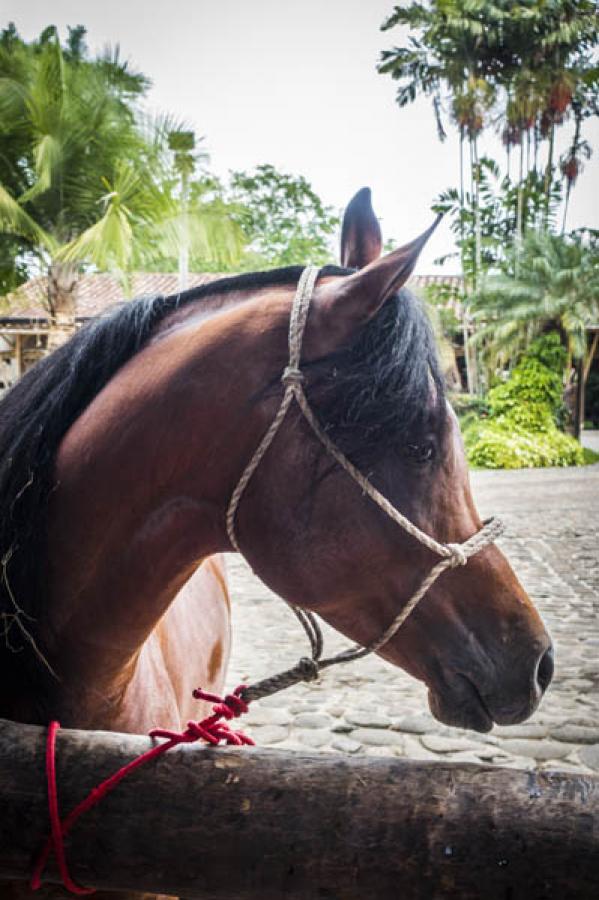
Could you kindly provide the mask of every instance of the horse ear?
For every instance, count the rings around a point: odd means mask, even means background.
[[[360,269],[379,258],[382,248],[382,238],[380,226],[372,207],[370,188],[365,187],[356,193],[346,208],[342,226],[340,259],[342,266]]]
[[[376,314],[388,298],[403,286],[413,272],[420,253],[441,219],[440,214],[433,224],[415,240],[374,261],[356,273],[346,277],[338,278],[317,288],[312,317],[313,327],[310,331],[310,356],[324,355],[343,345]]]

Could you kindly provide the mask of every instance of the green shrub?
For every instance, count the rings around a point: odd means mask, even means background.
[[[545,411],[556,422],[561,410],[563,391],[562,377],[565,366],[566,354],[559,342],[559,336],[552,333],[541,337],[532,343],[530,348],[513,371],[508,381],[492,389],[488,396],[490,414],[493,418],[503,416],[520,418],[521,427],[527,427],[526,420],[527,412],[531,417],[530,427],[533,431],[545,424]],[[532,406],[544,407],[544,414],[539,410],[531,411]]]
[[[518,428],[507,429],[504,423],[489,421],[480,425],[475,434],[471,433],[466,441],[468,457],[471,464],[477,467],[495,469],[509,469],[534,467],[582,465],[585,461],[583,449],[575,439],[562,433],[554,425],[552,431],[532,432]]]
[[[583,452],[584,464],[587,465],[594,464],[599,462],[599,453],[587,447],[583,447]]]
[[[560,336],[557,332],[553,331],[545,334],[535,339],[531,344],[523,358],[523,362],[529,359],[534,359],[555,373],[556,373],[561,382],[562,375],[566,367],[568,353],[566,349],[562,344]]]
[[[488,396],[488,417],[482,420],[469,414],[463,417],[463,433],[469,461],[475,466],[495,469],[506,468],[582,465],[585,461],[583,449],[577,441],[561,432],[556,423],[561,419],[562,403],[562,376],[566,355],[557,334],[548,334],[536,340],[513,371],[508,380],[490,390]]]

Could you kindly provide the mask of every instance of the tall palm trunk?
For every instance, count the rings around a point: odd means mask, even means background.
[[[69,263],[52,262],[48,270],[47,295],[48,308],[53,321],[75,319],[77,308],[77,295],[79,280],[79,274],[77,266]]]
[[[77,310],[77,298],[79,282],[79,271],[77,265],[55,261],[49,266],[47,280],[47,303],[50,316],[51,327],[48,338],[48,349],[54,349],[66,341],[71,335],[74,329]]]
[[[580,109],[576,107],[575,116],[576,125],[570,152],[571,158],[576,159],[582,123],[582,117]],[[566,173],[566,194],[564,204],[564,209],[561,233],[565,233],[569,201],[574,180]]]
[[[189,228],[189,174],[186,169],[183,169],[181,183],[182,223],[182,227],[181,240],[179,250],[178,275],[178,287],[179,291],[187,290],[189,278],[189,247],[190,243]]]
[[[460,184],[460,231],[462,274],[464,282],[464,286],[462,304],[462,328],[464,355],[466,374],[466,385],[468,393],[473,393],[472,376],[472,370],[470,358],[469,319],[469,312],[468,295],[469,287],[467,283],[466,272],[466,268],[464,265],[464,208],[465,202],[464,179],[464,128],[462,124],[460,127],[460,150],[459,154]]]
[[[519,178],[517,194],[516,227],[516,276],[518,273],[518,266],[523,237],[523,216],[524,194],[524,139],[521,132],[520,139]]]
[[[574,437],[580,441],[584,423],[585,390],[584,375],[584,361],[581,356],[576,362],[576,373],[577,377],[576,404],[574,422]]]
[[[568,209],[572,183],[570,179],[566,177],[566,193],[564,201],[564,207],[562,224],[561,233],[563,235],[565,234]]]
[[[482,270],[482,232],[481,221],[480,198],[480,166],[478,152],[477,138],[475,135],[472,141],[474,186],[475,212],[475,290],[479,287]]]
[[[469,134],[472,191],[474,207],[475,231],[475,245],[472,286],[475,292],[479,286],[480,276],[482,265],[482,241],[480,207],[480,168],[478,159],[477,140],[476,135]],[[470,378],[468,387],[469,393],[477,393],[479,389],[478,364],[476,350],[469,340],[468,345],[468,358]],[[466,327],[469,331],[470,324],[468,312],[466,310]]]
[[[543,227],[547,229],[549,218],[550,200],[553,177],[553,162],[555,135],[555,123],[552,121],[549,136],[549,143],[548,156],[544,182],[545,203]]]

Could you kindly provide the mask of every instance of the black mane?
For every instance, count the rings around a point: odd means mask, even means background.
[[[31,666],[31,652],[17,652],[36,636],[36,622],[43,610],[48,497],[53,487],[55,455],[65,433],[121,366],[139,351],[162,319],[182,305],[215,295],[298,282],[303,267],[295,266],[221,279],[177,295],[142,298],[121,305],[85,325],[69,341],[33,367],[0,402],[0,702],[0,713],[5,703],[1,694],[14,692],[16,684],[8,685],[6,676],[18,674],[21,690],[25,696],[40,684],[41,665]],[[357,461],[373,457],[387,442],[420,434],[430,423],[431,377],[441,398],[444,392],[433,340],[426,315],[412,295],[404,291],[387,302],[351,347],[313,365],[319,383],[317,413],[344,450]],[[351,270],[330,266],[323,268],[322,275],[348,275]]]

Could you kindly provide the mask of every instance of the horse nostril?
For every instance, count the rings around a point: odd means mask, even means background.
[[[546,690],[552,680],[554,669],[554,655],[553,648],[551,645],[549,648],[540,659],[537,670],[537,682],[542,692]]]

